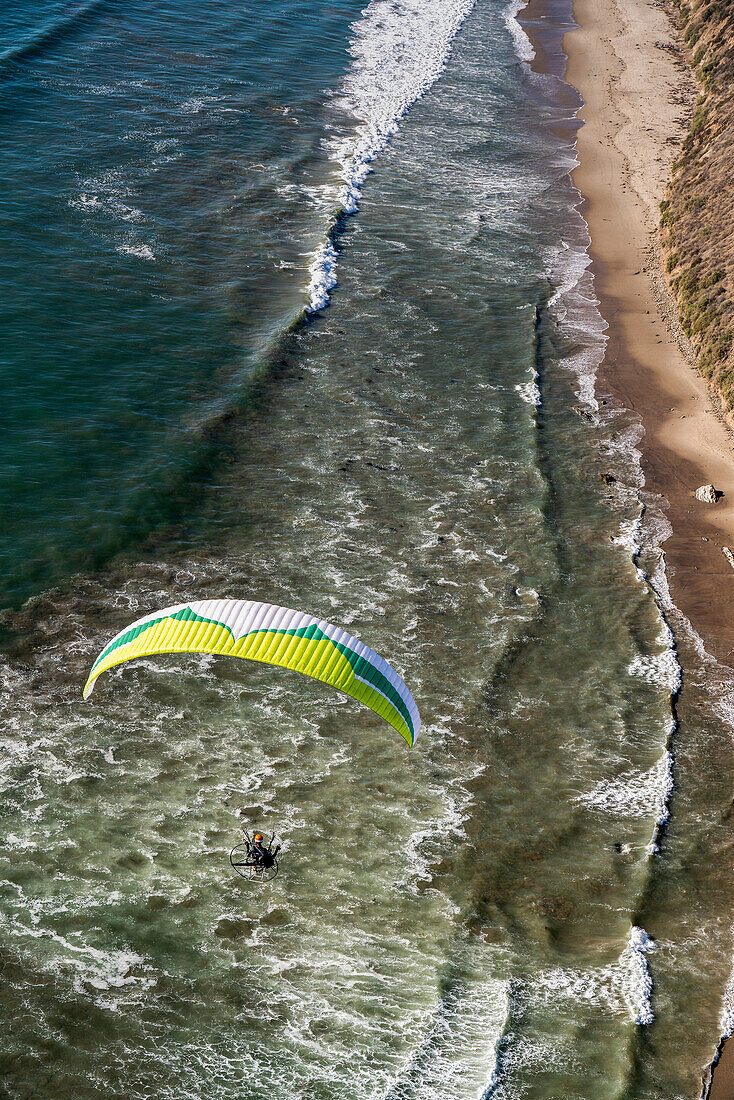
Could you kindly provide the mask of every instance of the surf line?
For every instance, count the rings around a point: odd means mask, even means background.
[[[373,170],[373,164],[399,129],[403,118],[415,103],[424,96],[444,71],[456,36],[477,0],[421,0],[372,0],[350,28],[351,36],[349,46],[352,62],[334,99],[335,105],[358,122],[351,137],[330,144],[330,159],[339,165],[341,182],[334,212],[323,242],[315,252],[309,268],[307,316],[316,314],[329,304],[331,292],[336,285],[340,238],[350,216],[358,212],[364,181]]]

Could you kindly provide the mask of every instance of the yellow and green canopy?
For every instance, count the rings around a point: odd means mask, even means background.
[[[124,629],[107,644],[95,661],[84,689],[84,699],[88,698],[98,677],[109,668],[137,657],[168,653],[198,652],[239,657],[288,668],[326,683],[368,706],[398,731],[412,747],[420,729],[420,717],[414,700],[401,678],[384,659],[360,641],[338,627],[298,611],[260,602],[223,599],[198,601],[167,608],[143,617]]]

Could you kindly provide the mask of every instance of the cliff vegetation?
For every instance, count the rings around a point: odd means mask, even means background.
[[[674,167],[665,200],[661,204],[661,239],[667,278],[678,303],[682,326],[696,353],[698,368],[719,394],[727,414],[734,412],[734,3],[730,0],[670,0],[681,32],[690,49],[694,70],[700,83],[700,93],[688,134]]]

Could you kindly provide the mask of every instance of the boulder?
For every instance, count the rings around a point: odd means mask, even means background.
[[[721,493],[717,491],[713,484],[707,484],[699,487],[695,492],[696,499],[702,502],[713,504],[717,502]]]

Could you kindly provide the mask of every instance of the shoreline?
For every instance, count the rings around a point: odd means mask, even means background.
[[[567,32],[562,43],[568,59],[565,79],[579,91],[585,103],[577,115],[584,123],[577,136],[579,163],[572,176],[583,198],[581,210],[590,232],[592,269],[602,314],[609,326],[607,350],[598,375],[597,394],[615,398],[640,419],[645,434],[640,445],[646,494],[660,498],[672,531],[662,544],[672,600],[690,621],[711,655],[734,669],[734,571],[722,548],[734,546],[734,440],[704,379],[697,372],[678,322],[677,308],[662,274],[657,233],[659,210],[673,162],[684,139],[698,88],[663,6],[642,0],[622,12],[615,0],[573,0],[577,29]],[[700,502],[694,498],[697,486],[712,483],[724,494],[716,506]]]
[[[537,72],[559,76],[579,92],[584,103],[576,115],[581,124],[576,136],[578,163],[571,176],[582,198],[580,208],[590,235],[589,255],[600,312],[608,326],[606,350],[596,378],[596,397],[619,402],[639,420],[644,433],[638,445],[644,482],[642,498],[654,497],[671,526],[660,542],[672,601],[692,624],[711,656],[734,669],[734,569],[723,548],[734,550],[734,434],[725,421],[717,401],[695,367],[692,352],[678,322],[677,305],[663,277],[658,234],[659,210],[675,159],[686,136],[699,88],[662,0],[638,0],[623,11],[616,0],[571,0],[576,26],[568,26],[567,8],[558,9],[559,0],[530,0],[518,17],[536,55],[530,66]],[[730,1100],[734,1095],[734,1043],[721,1038],[701,1081],[705,1100]],[[724,495],[715,506],[695,500],[695,488],[712,482]]]
[[[568,59],[565,79],[579,91],[585,103],[577,115],[584,123],[577,136],[579,163],[572,176],[583,198],[581,210],[590,232],[591,268],[601,312],[608,324],[606,353],[597,377],[597,396],[607,391],[640,418],[644,433],[639,444],[645,492],[660,498],[671,531],[661,544],[671,598],[704,642],[707,651],[724,664],[734,668],[734,573],[723,547],[734,548],[734,439],[714,396],[694,366],[692,354],[678,322],[678,309],[663,277],[658,236],[659,207],[698,95],[698,86],[665,7],[643,0],[621,12],[616,0],[572,0],[577,28],[564,34],[563,47]],[[734,1045],[721,1037],[702,1081],[702,1098],[728,1100],[734,1095]],[[711,482],[725,495],[715,506],[695,500],[695,488]]]

